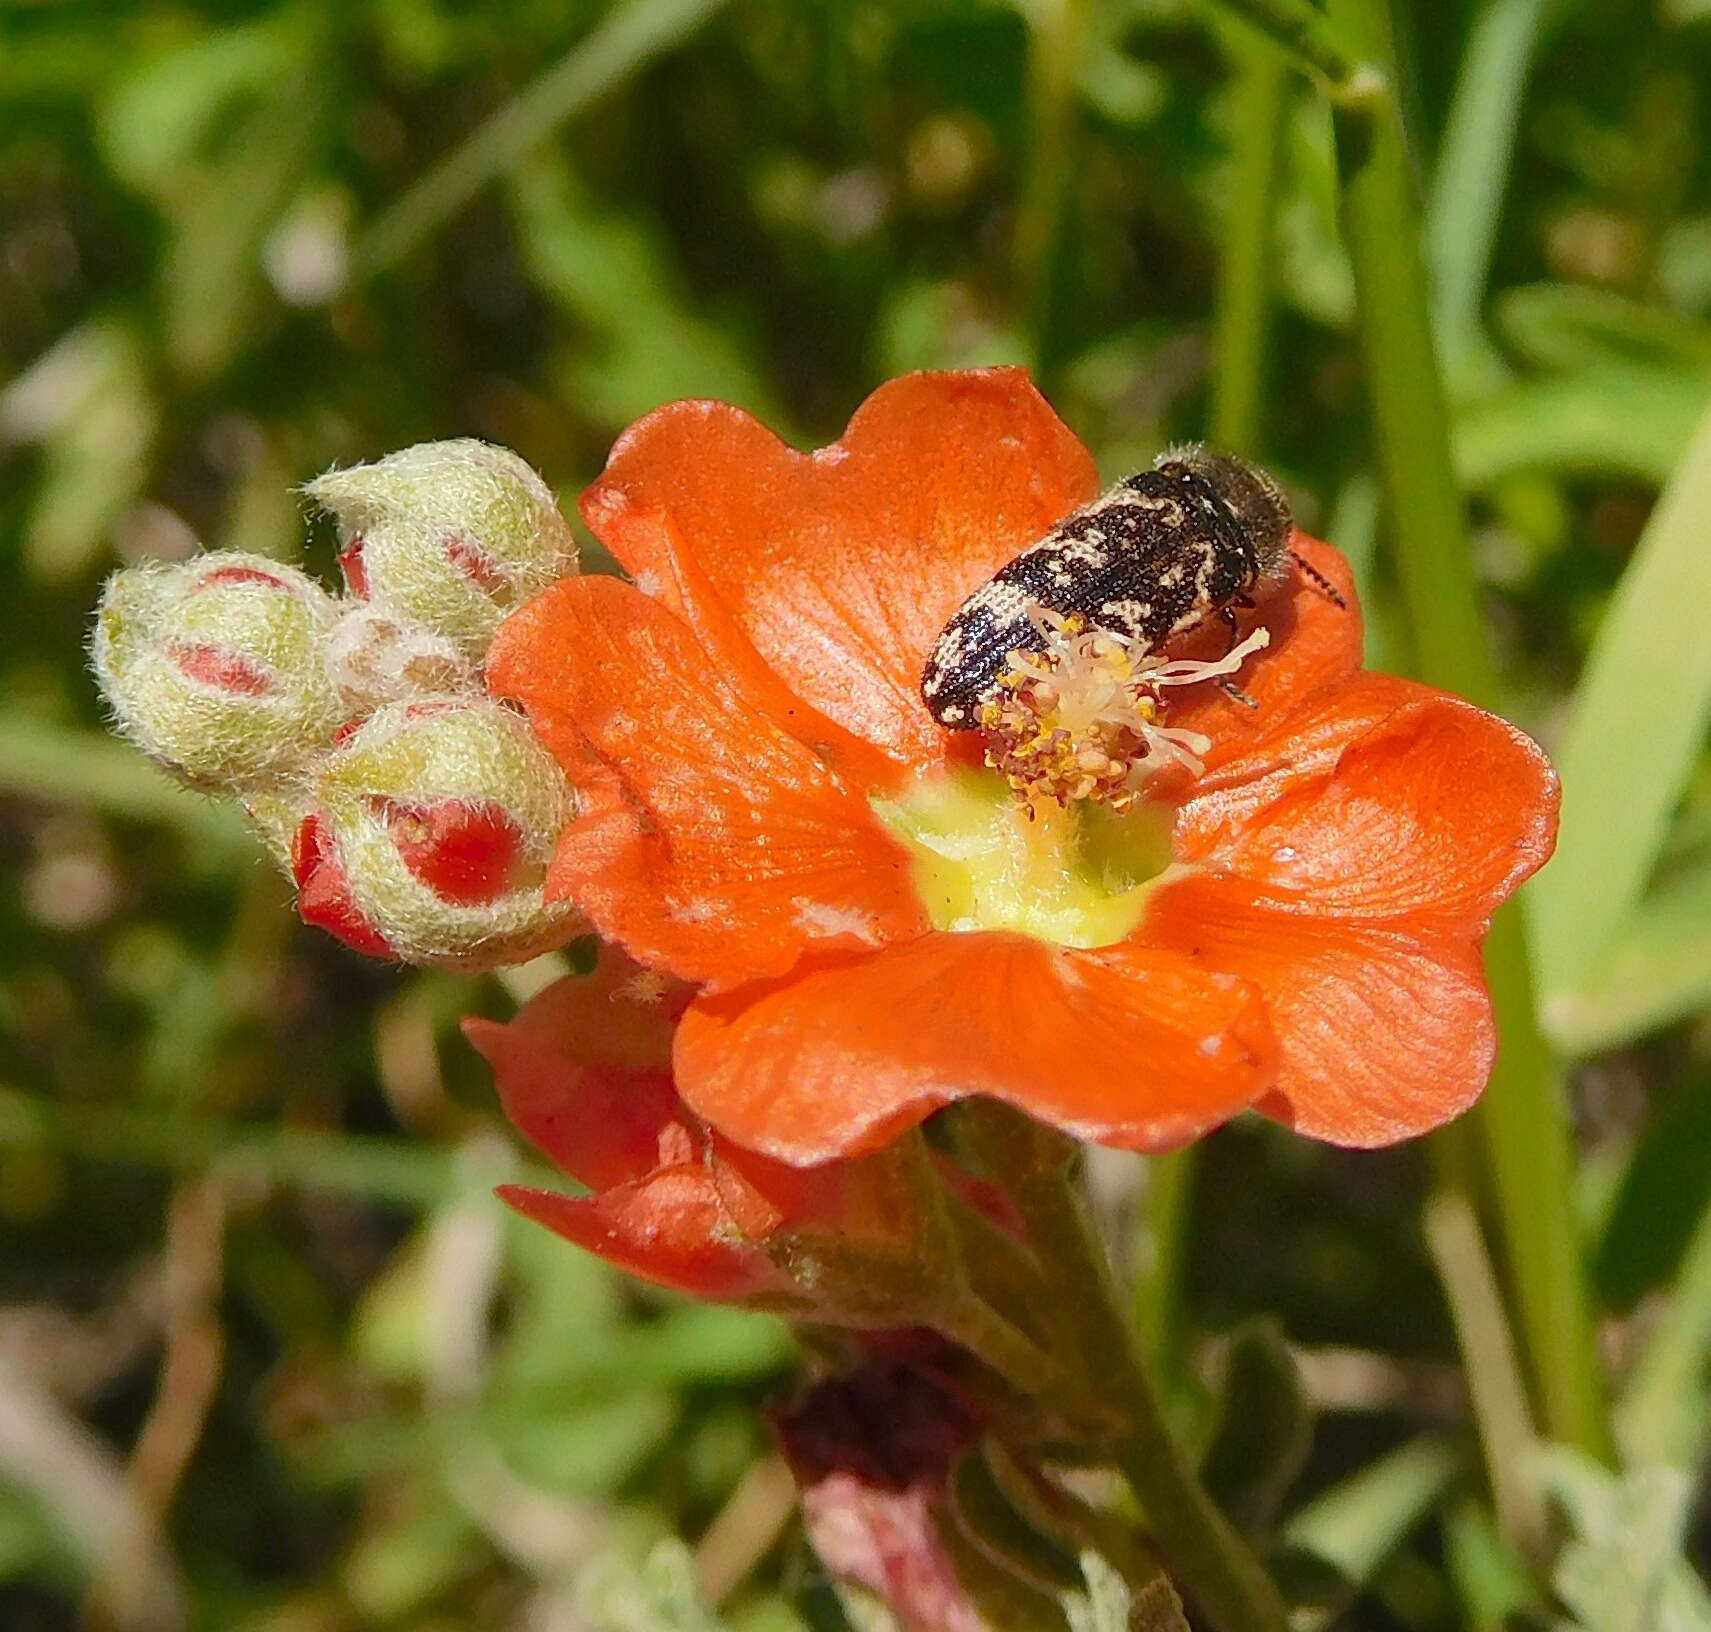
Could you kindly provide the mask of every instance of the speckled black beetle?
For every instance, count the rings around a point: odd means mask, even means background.
[[[1234,609],[1252,604],[1254,594],[1282,581],[1290,569],[1293,522],[1288,500],[1270,475],[1230,455],[1195,445],[1169,450],[1148,470],[1125,478],[1024,550],[964,602],[943,629],[928,659],[920,689],[930,711],[946,728],[969,729],[979,726],[979,708],[1016,652],[1043,648],[1042,614],[1081,618],[1088,627],[1124,636],[1139,657],[1216,615],[1235,627]],[[1303,566],[1324,591],[1340,602],[1335,589]]]

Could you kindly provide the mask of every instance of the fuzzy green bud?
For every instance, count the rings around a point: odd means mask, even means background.
[[[153,563],[121,570],[105,586],[92,641],[92,662],[119,729],[145,752],[193,784],[213,791],[263,787],[289,776],[329,742],[347,712],[327,671],[323,647],[336,619],[335,605],[323,589],[305,574],[261,556],[215,551],[181,564]]]
[[[574,797],[553,760],[518,714],[485,698],[468,696],[389,705],[350,731],[314,770],[308,807],[293,836],[292,865],[301,916],[369,955],[474,971],[522,961],[568,941],[580,925],[573,908],[546,902],[542,889],[558,835],[573,813]]]
[[[575,539],[543,480],[515,453],[474,440],[464,439],[415,445],[367,465],[331,471],[306,486],[306,494],[338,520],[342,551],[340,559],[351,592],[454,643],[470,663],[478,663],[505,612],[577,568]]]

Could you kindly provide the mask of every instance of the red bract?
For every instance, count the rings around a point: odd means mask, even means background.
[[[711,403],[675,403],[631,427],[583,504],[587,521],[635,580],[566,580],[533,599],[503,626],[487,666],[493,690],[519,700],[583,797],[560,841],[548,886],[644,963],[695,985],[672,1047],[676,1089],[697,1114],[741,1144],[799,1164],[869,1151],[956,1098],[991,1094],[1083,1137],[1146,1150],[1183,1144],[1250,1104],[1339,1144],[1378,1145],[1426,1130],[1463,1110],[1485,1084],[1495,1044],[1478,951],[1492,909],[1550,854],[1557,782],[1536,745],[1502,721],[1418,683],[1360,672],[1361,633],[1347,567],[1334,550],[1298,535],[1301,555],[1350,600],[1346,611],[1302,579],[1258,608],[1272,641],[1239,675],[1251,708],[1204,686],[1180,692],[1168,721],[1211,738],[1202,777],[1177,768],[1148,781],[1138,808],[1104,833],[1097,862],[1085,848],[1040,859],[1036,828],[1005,830],[1023,862],[970,902],[944,887],[940,859],[901,816],[967,785],[968,744],[935,725],[917,690],[926,652],[960,601],[1097,487],[1091,459],[1016,369],[901,378],[875,392],[833,447],[800,455],[738,410]]]
[[[304,922],[327,932],[367,956],[389,960],[394,955],[390,944],[354,901],[349,877],[323,815],[313,812],[303,818],[291,839],[291,874],[298,891],[297,912]]]

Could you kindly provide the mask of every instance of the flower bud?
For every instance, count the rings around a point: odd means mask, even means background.
[[[384,605],[359,601],[346,603],[328,642],[327,667],[352,717],[365,716],[390,703],[480,690],[475,672],[454,642],[419,623],[400,616]]]
[[[389,705],[346,733],[313,773],[310,811],[298,822],[291,859],[300,916],[369,955],[448,967],[482,969],[526,960],[571,938],[580,922],[571,906],[546,902],[542,888],[557,836],[574,811],[573,796],[556,765],[520,717],[497,703],[473,696]]]
[[[212,789],[261,787],[288,775],[328,742],[347,713],[327,673],[322,647],[336,615],[332,599],[304,573],[260,556],[217,551],[177,565],[149,564],[119,571],[106,584],[94,632],[92,656],[99,682],[111,705],[119,728],[146,752],[196,785]]]
[[[305,492],[338,519],[342,551],[340,559],[351,594],[390,609],[456,643],[470,663],[478,662],[506,610],[577,569],[574,537],[542,479],[515,453],[473,439],[420,444],[367,465],[331,471],[307,485]]]

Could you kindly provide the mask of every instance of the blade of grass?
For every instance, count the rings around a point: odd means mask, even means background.
[[[1493,301],[1492,321],[1499,334],[1522,358],[1540,368],[1574,372],[1612,363],[1663,369],[1711,384],[1711,324],[1696,316],[1582,284],[1547,281],[1509,288]]]
[[[1464,51],[1439,147],[1426,212],[1426,257],[1434,289],[1437,332],[1445,368],[1453,378],[1465,367],[1481,340],[1479,315],[1508,177],[1523,91],[1548,0],[1490,0],[1474,21]]]
[[[1545,1531],[1542,1496],[1527,1467],[1536,1438],[1503,1305],[1474,1208],[1461,1192],[1445,1188],[1428,1200],[1422,1224],[1426,1242],[1448,1298],[1501,1533],[1521,1554],[1538,1560],[1543,1554]]]
[[[1498,692],[1451,454],[1449,420],[1432,327],[1417,200],[1397,102],[1382,81],[1363,104],[1335,112],[1344,222],[1357,290],[1358,324],[1388,518],[1422,677],[1491,708]],[[1562,1089],[1537,1026],[1524,937],[1513,907],[1497,915],[1485,957],[1502,1042],[1492,1079],[1477,1114],[1540,1413],[1550,1436],[1607,1455],[1608,1432],[1573,1203],[1573,1148]],[[1387,9],[1377,0],[1331,0],[1329,14],[1383,64],[1393,61]]]
[[[24,720],[0,723],[0,793],[62,805],[82,806],[116,818],[168,824],[225,860],[253,861],[260,846],[236,808],[184,789],[127,744],[96,732],[76,731]]]
[[[1285,63],[1268,44],[1243,38],[1231,42],[1238,66],[1233,98],[1234,143],[1225,211],[1216,323],[1211,439],[1219,446],[1241,454],[1257,455],[1273,294],[1272,275],[1274,222],[1290,82]],[[1175,1378],[1195,1155],[1189,1147],[1151,1160],[1142,1217],[1144,1268],[1136,1287],[1136,1317],[1162,1379]]]
[[[1359,90],[1364,91],[1367,72],[1363,72],[1364,52],[1357,36],[1332,12],[1320,9],[1309,0],[1215,0],[1219,9],[1258,30],[1284,51],[1299,69],[1324,81],[1334,93],[1360,81]]]
[[[1233,101],[1234,142],[1227,179],[1215,325],[1211,438],[1219,447],[1251,457],[1259,453],[1261,414],[1271,319],[1274,220],[1290,82],[1284,63],[1272,49],[1244,41],[1240,43]]]
[[[1018,286],[1032,337],[1037,372],[1047,381],[1062,360],[1056,338],[1057,289],[1077,137],[1077,81],[1087,20],[1084,0],[1016,0],[1029,28],[1028,83],[1028,164],[1018,208],[1014,247]]]
[[[1594,1276],[1612,1309],[1628,1312],[1650,1293],[1667,1291],[1679,1272],[1690,1243],[1711,1203],[1711,1062],[1682,1072],[1685,1078],[1654,1098],[1645,1124],[1623,1157],[1619,1149],[1612,1154],[1615,1165],[1600,1223]]]
[[[58,1101],[0,1086],[0,1149],[60,1152],[81,1158],[188,1171],[219,1167],[251,1172],[267,1182],[313,1190],[342,1191],[408,1208],[429,1208],[442,1202],[465,1182],[465,1163],[456,1152],[412,1142],[369,1135],[257,1125]],[[560,1176],[536,1164],[518,1165],[515,1181],[563,1187]]]
[[[1136,1219],[1140,1237],[1136,1244],[1135,1315],[1140,1335],[1166,1388],[1178,1381],[1187,1251],[1194,1182],[1193,1146],[1153,1157],[1147,1163],[1146,1185]]]
[[[1708,410],[1645,528],[1594,641],[1557,756],[1565,793],[1557,855],[1533,894],[1529,909],[1543,987],[1550,1000],[1575,992],[1638,905],[1711,720],[1711,647],[1704,630],[1704,610],[1711,598],[1711,429]]]
[[[632,0],[614,10],[560,60],[507,103],[372,222],[357,247],[352,263],[360,275],[371,275],[398,263],[529,149],[599,97],[611,91],[649,61],[676,46],[724,6],[725,0]]]

